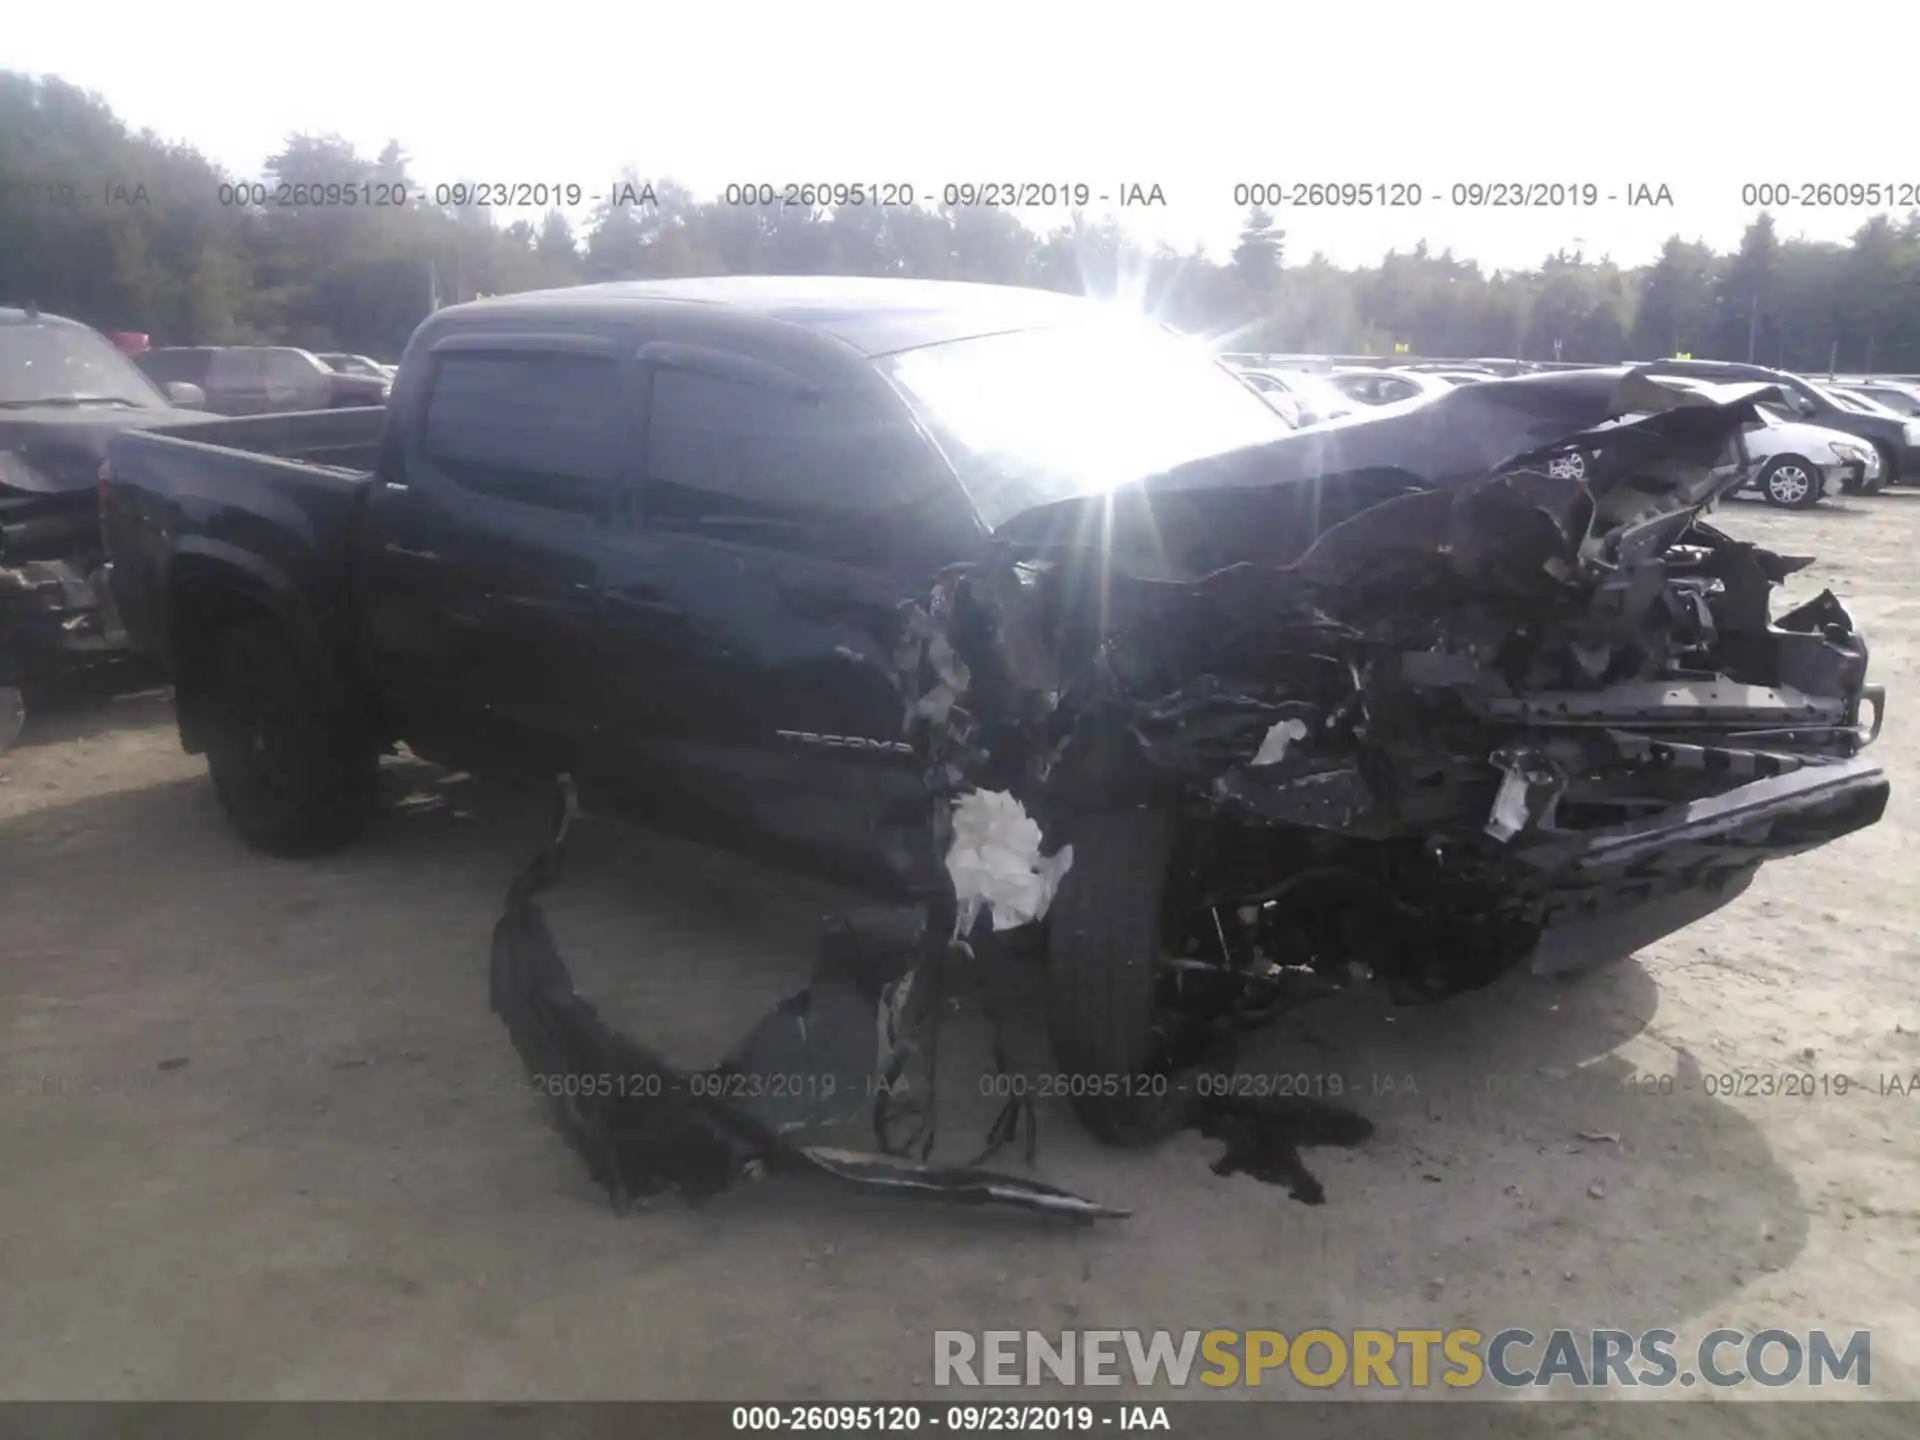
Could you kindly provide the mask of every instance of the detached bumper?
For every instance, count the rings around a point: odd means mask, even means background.
[[[1761,863],[1813,849],[1879,821],[1890,797],[1890,782],[1879,764],[1860,755],[1752,782],[1714,796],[1687,802],[1655,816],[1545,842],[1520,851],[1516,858],[1552,871],[1546,927],[1531,962],[1536,972],[1564,971],[1622,956],[1682,928],[1730,902],[1746,888]]]
[[[1868,464],[1853,462],[1835,461],[1818,467],[1823,497],[1853,492],[1879,478],[1879,464],[1877,456]]]
[[[1890,783],[1882,767],[1863,755],[1750,782],[1717,795],[1681,804],[1654,816],[1583,833],[1570,853],[1558,843],[1521,851],[1517,858],[1586,876],[1625,873],[1669,872],[1704,862],[1743,863],[1783,857],[1819,846],[1880,820],[1890,795]]]

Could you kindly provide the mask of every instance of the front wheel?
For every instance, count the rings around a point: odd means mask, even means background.
[[[369,731],[347,708],[325,702],[280,625],[268,619],[235,624],[216,639],[210,677],[212,707],[207,760],[216,793],[238,830],[255,848],[277,855],[309,855],[336,848],[355,838],[370,820],[375,802],[379,750]]]
[[[1767,503],[1783,508],[1802,509],[1810,507],[1821,498],[1821,482],[1818,470],[1809,462],[1797,456],[1780,456],[1770,461],[1759,477],[1758,486]]]
[[[1137,1083],[1163,1060],[1166,1040],[1158,991],[1165,949],[1165,900],[1178,816],[1159,806],[1079,813],[1067,828],[1074,859],[1056,894],[1048,916],[1048,1004],[1051,1039],[1060,1071],[1074,1078],[1073,1103],[1081,1121],[1097,1138],[1119,1144],[1146,1142],[1176,1129],[1180,1120],[1174,1098]]]

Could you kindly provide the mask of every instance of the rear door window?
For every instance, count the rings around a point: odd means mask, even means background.
[[[626,431],[618,366],[612,358],[536,350],[495,353],[450,353],[439,357],[421,431],[422,457],[457,485],[480,494],[542,508],[587,515],[603,514],[619,469]]]

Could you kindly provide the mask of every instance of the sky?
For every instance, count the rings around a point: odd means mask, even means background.
[[[936,197],[948,183],[1087,184],[1095,196],[1158,188],[1166,203],[1114,212],[1141,241],[1229,253],[1245,212],[1236,186],[1276,185],[1290,264],[1319,249],[1338,264],[1365,264],[1422,240],[1492,268],[1531,266],[1559,247],[1641,264],[1674,232],[1730,250],[1761,207],[1752,186],[1781,186],[1792,203],[1773,210],[1782,235],[1843,240],[1873,212],[1920,199],[1920,126],[1880,57],[1920,55],[1920,6],[1860,0],[1809,22],[1711,0],[1570,7],[1482,0],[1146,5],[853,3],[511,6],[349,6],[319,25],[310,7],[206,0],[182,9],[97,0],[82,7],[18,3],[0,30],[0,68],[55,75],[100,94],[127,123],[191,145],[236,175],[251,177],[291,133],[341,134],[370,155],[397,137],[419,181],[575,183],[600,194],[625,165],[682,182],[707,199],[734,182],[886,183]],[[1419,203],[1326,206],[1294,187],[1332,184]],[[1881,204],[1835,206],[1803,186],[1884,186]],[[1548,205],[1487,205],[1504,186]],[[1022,216],[1042,229],[1062,213],[1035,208]],[[1594,204],[1550,203],[1593,186]]]

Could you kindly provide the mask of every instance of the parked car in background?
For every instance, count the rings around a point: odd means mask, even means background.
[[[319,352],[318,358],[337,373],[360,376],[373,379],[391,381],[395,372],[395,367],[383,364],[367,356],[341,352]]]
[[[1352,400],[1368,406],[1387,405],[1445,393],[1453,388],[1452,383],[1430,372],[1355,367],[1336,371],[1327,377],[1327,383]]]
[[[20,687],[59,678],[75,667],[121,650],[124,637],[112,620],[99,567],[104,563],[97,511],[98,477],[110,437],[126,429],[189,424],[200,418],[189,408],[204,399],[193,385],[180,383],[160,389],[114,344],[84,324],[33,309],[0,307],[0,743],[10,739],[21,717]]]
[[[1745,440],[1748,455],[1757,463],[1749,486],[1771,505],[1795,509],[1809,508],[1831,493],[1870,491],[1879,488],[1881,461],[1879,453],[1863,439],[1837,430],[1789,418],[1784,400],[1756,406],[1759,427],[1748,431]],[[1718,387],[1714,382],[1679,376],[1661,376],[1661,383],[1712,396]]]
[[[1870,493],[1881,488],[1881,456],[1870,444],[1854,436],[1825,427],[1786,419],[1778,409],[1764,405],[1758,407],[1762,426],[1746,436],[1747,451],[1758,463],[1751,486],[1770,504],[1786,508],[1808,508],[1832,492]]]
[[[1842,396],[1821,384],[1790,373],[1754,365],[1719,361],[1659,360],[1647,366],[1651,374],[1690,377],[1719,383],[1754,382],[1773,384],[1782,390],[1786,417],[1844,432],[1868,443],[1880,454],[1881,464],[1877,478],[1857,482],[1860,493],[1871,493],[1892,482],[1920,479],[1920,420],[1908,419],[1869,400]]]
[[[392,385],[386,380],[337,372],[311,352],[290,347],[236,346],[232,347],[161,347],[136,357],[136,362],[148,376],[163,382],[190,381],[206,393],[206,409],[219,415],[240,416],[385,404]]]
[[[1838,394],[1854,396],[1872,401],[1906,418],[1920,417],[1920,383],[1875,379],[1829,381],[1827,386]]]
[[[1354,413],[1358,404],[1323,377],[1300,371],[1253,369],[1240,372],[1241,378],[1259,393],[1281,415],[1296,426],[1308,426]]]
[[[1409,360],[1395,366],[1396,370],[1412,373],[1420,373],[1485,380],[1500,378],[1511,378],[1512,374],[1523,373],[1518,369],[1496,368],[1493,364],[1472,360],[1435,360],[1415,361]],[[1523,362],[1508,362],[1517,367]]]
[[[1451,387],[1486,382],[1500,377],[1491,372],[1478,370],[1429,370],[1408,373],[1416,373],[1436,379]]]

